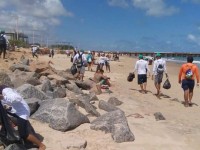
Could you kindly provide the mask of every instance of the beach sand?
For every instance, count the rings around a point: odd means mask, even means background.
[[[44,137],[44,142],[47,147],[47,150],[63,150],[67,149],[64,143],[70,141],[70,137],[73,135],[83,139],[87,141],[87,145],[86,150],[160,150],[199,150],[200,144],[200,119],[199,115],[200,111],[199,107],[200,103],[199,99],[200,95],[199,88],[195,87],[194,92],[194,96],[192,102],[196,104],[187,108],[182,104],[183,100],[183,91],[180,84],[178,84],[178,75],[180,64],[167,62],[167,68],[170,81],[172,85],[171,89],[168,90],[162,89],[163,96],[159,99],[155,96],[156,90],[154,86],[154,82],[148,77],[147,90],[149,91],[146,95],[139,92],[140,88],[137,84],[137,76],[132,82],[128,82],[127,79],[128,74],[133,71],[134,65],[137,59],[126,56],[121,56],[119,62],[115,61],[110,61],[111,69],[110,74],[105,71],[105,75],[110,76],[112,87],[109,88],[113,93],[108,94],[105,90],[101,95],[98,95],[98,99],[107,101],[111,97],[116,97],[124,103],[118,107],[124,111],[128,121],[129,126],[135,137],[135,142],[115,143],[112,139],[110,133],[106,134],[100,131],[95,131],[90,129],[90,124],[84,124],[71,131],[65,132],[60,132],[52,129],[46,124],[30,119],[33,126],[38,133]],[[58,54],[57,53],[53,59],[48,57],[48,55],[40,56],[38,60],[34,59],[34,61],[48,61],[50,60],[55,64],[52,66],[58,70],[64,70],[71,67],[70,58],[65,55]],[[161,112],[166,119],[161,121],[156,121],[154,115],[155,112]],[[85,79],[93,76],[94,72],[89,72],[86,68]],[[107,112],[97,109],[102,114]],[[96,118],[94,117],[89,117],[90,121]],[[28,57],[32,59],[30,55],[26,54]],[[163,82],[167,78],[163,77]],[[152,66],[149,66],[151,70],[152,72]],[[80,111],[84,111],[80,107]],[[96,106],[99,104],[96,101]],[[94,66],[95,71],[96,66]]]

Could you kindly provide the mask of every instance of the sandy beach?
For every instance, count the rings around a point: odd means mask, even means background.
[[[87,141],[87,145],[86,150],[163,150],[199,150],[200,144],[200,119],[198,115],[200,111],[199,107],[200,103],[199,96],[200,98],[199,88],[195,87],[194,94],[192,102],[194,103],[193,107],[186,108],[182,103],[183,101],[183,91],[180,84],[178,84],[178,73],[181,64],[171,63],[173,62],[167,62],[167,69],[170,81],[172,85],[171,89],[168,90],[162,89],[163,96],[159,99],[155,96],[156,90],[154,86],[154,83],[149,76],[147,83],[148,94],[143,94],[139,92],[140,88],[137,82],[137,76],[132,82],[128,82],[127,79],[128,74],[133,71],[134,65],[137,59],[126,56],[121,56],[119,61],[110,61],[111,69],[110,74],[105,71],[105,75],[110,76],[112,85],[109,89],[114,93],[108,93],[105,91],[100,95],[98,95],[99,100],[103,100],[107,101],[110,97],[116,97],[124,103],[118,107],[125,112],[129,126],[135,137],[135,142],[115,143],[112,139],[110,133],[106,134],[100,131],[95,131],[90,129],[90,124],[84,124],[71,131],[65,132],[60,132],[52,129],[46,124],[30,119],[32,124],[36,131],[44,137],[44,142],[47,147],[47,150],[66,150],[65,142],[81,138]],[[36,61],[48,61],[50,60],[55,64],[52,66],[58,70],[64,70],[71,67],[70,58],[65,55],[58,54],[57,53],[53,59],[48,57],[48,55],[39,56],[38,60],[32,58],[30,54],[26,52],[25,56]],[[154,115],[155,112],[161,112],[166,119],[163,121],[156,121]],[[89,72],[86,68],[85,79],[93,76],[95,72]],[[3,67],[2,64],[3,60],[1,58],[1,68],[6,68],[9,66],[9,62],[5,62]],[[102,114],[106,113],[105,111],[97,109]],[[89,117],[90,121],[94,120],[96,117]],[[152,74],[152,65],[149,67]],[[80,107],[78,109],[86,114]],[[94,104],[98,107],[98,101]],[[166,80],[165,76],[162,80]],[[96,66],[93,66],[95,71]]]

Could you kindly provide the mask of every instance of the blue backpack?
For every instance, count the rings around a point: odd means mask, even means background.
[[[0,35],[0,45],[6,45],[6,40],[4,36],[2,35]]]

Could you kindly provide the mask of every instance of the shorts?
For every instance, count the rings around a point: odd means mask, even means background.
[[[138,77],[138,84],[142,84],[147,82],[147,75],[145,74],[139,74]]]
[[[154,82],[155,84],[159,84],[162,83],[163,75],[164,74],[157,74],[156,76],[155,74]]]
[[[188,80],[184,79],[183,81],[182,79],[182,87],[184,91],[190,89],[188,90],[193,91],[195,84],[194,80]]]
[[[77,67],[77,72],[81,74],[84,74],[85,72],[85,67],[83,65],[82,67],[78,68],[80,67]]]
[[[33,129],[29,121],[21,118],[19,117],[18,116],[17,121],[18,131],[21,138],[26,139],[27,139],[27,138],[32,131]]]

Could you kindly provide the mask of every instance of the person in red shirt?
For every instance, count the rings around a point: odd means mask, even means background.
[[[187,63],[183,64],[180,69],[178,80],[179,83],[182,84],[182,89],[183,87],[184,93],[185,107],[192,106],[191,100],[192,100],[193,95],[193,91],[195,84],[195,76],[197,80],[197,86],[199,86],[199,74],[198,67],[194,64],[193,63],[193,58],[192,56],[188,56],[187,59]]]

